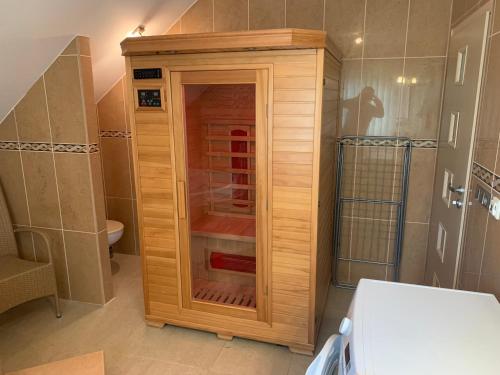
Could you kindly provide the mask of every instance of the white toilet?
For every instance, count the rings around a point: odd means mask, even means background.
[[[107,231],[108,241],[108,246],[110,247],[119,240],[122,236],[124,231],[124,227],[123,223],[117,221],[111,220],[106,220]]]

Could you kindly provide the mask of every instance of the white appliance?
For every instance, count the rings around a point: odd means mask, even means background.
[[[348,312],[340,327],[339,375],[463,375],[500,375],[500,305],[493,295],[363,279],[359,283]]]

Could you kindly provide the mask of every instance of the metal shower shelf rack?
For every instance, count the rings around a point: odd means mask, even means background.
[[[400,263],[402,252],[412,145],[411,139],[403,137],[346,136],[337,140],[337,165],[335,209],[333,282],[337,287],[354,288],[361,277],[399,281]]]

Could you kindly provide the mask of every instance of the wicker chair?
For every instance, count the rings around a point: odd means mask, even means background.
[[[60,310],[54,267],[49,238],[45,232],[31,228],[18,228],[14,229],[9,214],[4,194],[0,185],[0,313],[22,303],[35,299],[47,296],[54,296],[56,315],[58,318],[62,316]],[[47,248],[48,258],[48,263],[26,260],[22,258],[17,246],[14,232],[28,232],[33,233],[41,238]]]

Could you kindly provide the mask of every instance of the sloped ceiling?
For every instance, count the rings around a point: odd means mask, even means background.
[[[145,35],[163,34],[195,0],[24,0],[22,1],[1,1],[0,6],[0,121],[4,118],[71,40],[77,35],[89,36],[91,40],[92,58],[96,99],[100,98],[124,73],[124,63],[119,43],[140,24],[146,25]]]

